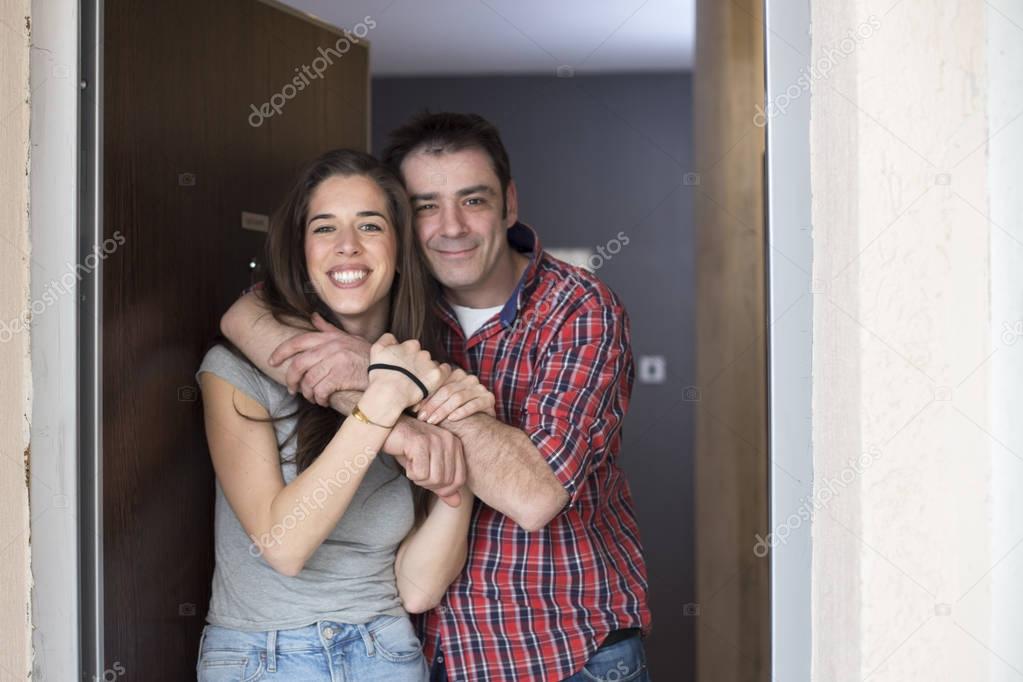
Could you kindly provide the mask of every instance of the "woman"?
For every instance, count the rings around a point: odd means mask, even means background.
[[[208,439],[218,485],[215,518],[216,565],[211,602],[197,667],[199,681],[275,679],[308,681],[340,679],[401,681],[427,679],[426,663],[406,611],[419,612],[432,608],[463,567],[473,496],[463,487],[457,507],[437,503],[430,493],[412,488],[390,456],[379,452],[401,412],[421,402],[448,380],[471,384],[460,405],[492,413],[493,395],[430,358],[438,336],[428,303],[435,289],[413,236],[407,198],[398,179],[378,161],[360,152],[341,150],[326,153],[303,173],[274,218],[267,241],[268,271],[262,298],[276,317],[309,321],[317,315],[373,343],[367,387],[350,419],[292,395],[226,346],[214,346],[199,369]]]

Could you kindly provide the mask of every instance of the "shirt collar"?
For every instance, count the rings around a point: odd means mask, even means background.
[[[501,310],[499,316],[502,328],[506,328],[514,324],[522,302],[536,283],[538,270],[543,251],[539,238],[534,229],[522,222],[517,222],[507,230],[507,237],[510,247],[521,253],[529,254],[529,262],[515,288]],[[442,296],[438,303],[438,308],[450,327],[461,330],[450,303]],[[484,325],[477,333],[487,329],[489,325]]]
[[[528,265],[500,314],[500,319],[504,327],[511,326],[514,322],[521,304],[524,292],[528,294],[535,279],[542,253],[542,248],[539,238],[534,229],[522,222],[517,222],[508,229],[508,241],[510,246],[518,252],[531,255]]]

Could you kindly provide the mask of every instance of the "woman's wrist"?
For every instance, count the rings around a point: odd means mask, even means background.
[[[464,484],[459,490],[460,501],[458,507],[452,507],[445,502],[443,500],[436,492],[433,493],[437,500],[439,507],[444,507],[451,511],[464,510],[468,507],[472,507],[476,497],[467,484]]]
[[[372,391],[390,402],[400,406],[402,410],[415,404],[421,399],[421,392],[415,384],[407,377],[400,373],[386,370],[377,370],[370,374],[366,392]]]
[[[399,392],[388,386],[371,381],[366,390],[358,402],[357,406],[368,419],[377,424],[392,425],[396,423],[406,407]]]

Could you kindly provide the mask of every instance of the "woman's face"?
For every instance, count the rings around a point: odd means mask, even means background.
[[[398,247],[397,228],[390,223],[386,195],[373,180],[363,176],[333,176],[322,182],[311,195],[305,228],[305,254],[308,273],[315,290],[328,307],[336,313],[349,331],[362,335],[382,333],[386,327],[389,310],[389,294],[395,274]]]

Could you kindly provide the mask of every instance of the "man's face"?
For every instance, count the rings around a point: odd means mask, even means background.
[[[517,203],[513,184],[509,188],[507,213],[502,217],[504,203],[499,180],[485,151],[477,148],[470,148],[455,152],[430,153],[420,150],[410,153],[402,163],[401,170],[412,201],[415,228],[434,275],[457,301],[459,293],[478,292],[486,288],[497,263],[508,254],[507,229],[517,221]]]

